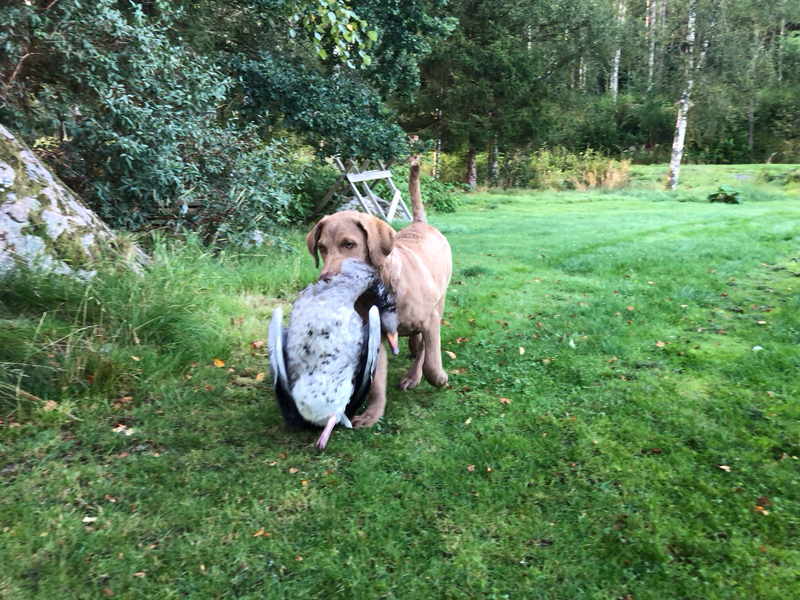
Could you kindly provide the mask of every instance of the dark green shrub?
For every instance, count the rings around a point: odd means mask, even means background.
[[[708,199],[710,203],[721,202],[719,203],[738,204],[743,204],[744,202],[741,191],[726,185],[720,185],[716,192],[709,194]]]

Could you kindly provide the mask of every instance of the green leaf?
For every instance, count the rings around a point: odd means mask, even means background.
[[[367,34],[368,38],[373,41],[377,41],[377,39],[378,35],[376,31],[372,30],[373,31],[368,31]]]
[[[318,48],[317,51],[317,53],[322,60],[326,60],[327,56],[327,55],[326,51],[322,48]]]

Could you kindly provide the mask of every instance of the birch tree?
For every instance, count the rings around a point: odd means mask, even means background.
[[[618,94],[619,84],[619,70],[621,55],[621,41],[619,41],[614,54],[612,72],[610,84],[610,88],[612,96],[612,102],[616,103]],[[625,22],[626,6],[624,0],[621,0],[618,6],[618,13],[617,17],[620,27],[620,32]]]
[[[657,6],[657,0],[647,0],[645,21],[648,37],[649,50],[648,57],[648,83],[647,90],[650,91],[653,86],[655,59],[656,30]]]
[[[680,167],[683,155],[688,114],[691,104],[691,95],[695,74],[695,66],[694,49],[696,37],[696,9],[694,0],[690,0],[686,44],[687,61],[686,80],[679,102],[668,176],[666,182],[666,190],[674,190],[678,183]]]

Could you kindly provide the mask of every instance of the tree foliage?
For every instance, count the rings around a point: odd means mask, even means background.
[[[302,196],[305,166],[297,152],[299,142],[310,144],[322,156],[341,153],[349,157],[398,155],[404,147],[404,135],[383,102],[384,95],[415,84],[417,52],[425,51],[425,36],[445,31],[435,18],[427,17],[427,2],[354,7],[336,1],[237,0],[233,2],[197,1],[186,8],[165,0],[140,4],[114,0],[63,0],[55,2],[5,4],[0,9],[0,42],[4,51],[0,60],[0,119],[36,148],[66,182],[115,226],[136,229],[148,226],[168,212],[181,214],[185,225],[200,226],[212,233],[230,231],[236,221],[246,235],[301,214],[291,199]],[[384,27],[381,36],[358,14],[363,13]],[[400,30],[409,30],[405,36],[392,37]],[[407,58],[392,62],[393,55]]]

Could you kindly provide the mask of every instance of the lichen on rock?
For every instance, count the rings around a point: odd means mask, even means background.
[[[90,210],[22,143],[7,129],[0,124],[0,276],[21,265],[31,269],[83,276],[92,274],[92,263],[96,262],[115,240],[113,232]]]

